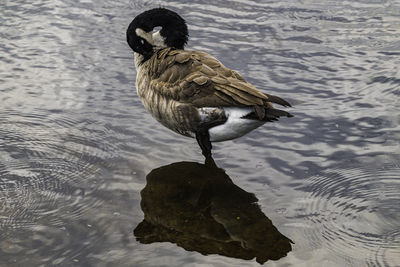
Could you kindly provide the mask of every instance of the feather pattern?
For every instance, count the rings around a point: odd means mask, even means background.
[[[170,47],[166,47],[155,51],[152,57],[141,64],[137,64],[138,73],[137,78],[137,87],[138,93],[145,107],[156,119],[169,128],[183,135],[191,136],[201,122],[201,118],[197,109],[208,107],[243,107],[252,108],[255,116],[249,115],[249,119],[257,119],[261,121],[269,121],[280,116],[291,116],[286,112],[273,112],[272,102],[285,106],[291,106],[288,102],[278,97],[263,93],[249,83],[238,73],[226,67],[214,57],[205,52],[175,49]]]
[[[180,50],[169,48],[165,48],[157,51],[153,57],[149,61],[144,63],[152,66],[150,75],[152,79],[150,87],[156,89],[159,94],[171,96],[175,100],[187,103],[191,103],[197,107],[210,106],[210,103],[206,100],[218,93],[226,96],[222,102],[215,100],[213,106],[253,106],[257,105],[264,106],[264,103],[268,101],[268,96],[262,93],[253,86],[245,81],[239,74],[227,68],[215,58],[204,52],[196,51]],[[229,103],[225,102],[229,99]]]

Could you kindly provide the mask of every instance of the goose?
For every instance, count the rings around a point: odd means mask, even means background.
[[[146,11],[136,16],[129,25],[127,31],[127,41],[134,54],[134,61],[137,72],[136,81],[137,93],[145,108],[158,122],[177,133],[196,139],[206,159],[211,158],[212,142],[218,142],[235,139],[244,135],[268,122],[276,121],[280,117],[292,117],[293,115],[285,111],[274,108],[273,103],[286,107],[291,106],[287,101],[279,97],[262,92],[246,81],[239,73],[224,66],[221,62],[211,55],[203,51],[185,50],[185,46],[188,40],[188,30],[185,20],[174,11],[164,8],[155,8]],[[156,27],[161,29],[153,33]]]

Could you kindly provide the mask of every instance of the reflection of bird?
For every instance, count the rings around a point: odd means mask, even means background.
[[[262,212],[257,203],[257,198],[253,195],[236,186],[222,169],[192,162],[179,162],[155,169],[148,174],[146,187],[141,192],[142,199],[141,206],[144,213],[144,220],[134,229],[134,234],[139,242],[147,244],[155,242],[172,242],[189,251],[196,251],[202,254],[218,254],[234,258],[249,259],[256,257],[257,262],[263,263],[270,259],[276,260],[286,256],[291,249],[291,240],[280,233],[272,223]]]
[[[129,45],[135,53],[135,63],[137,70],[136,86],[138,94],[147,110],[160,122],[165,126],[183,135],[196,138],[205,156],[211,157],[211,142],[225,141],[239,137],[270,121],[276,121],[280,116],[292,117],[288,112],[273,108],[272,102],[285,106],[291,106],[288,102],[276,96],[263,93],[249,83],[238,73],[225,67],[222,63],[212,56],[205,52],[183,50],[188,38],[188,31],[185,21],[175,12],[162,8],[155,8],[142,13],[131,22],[127,31],[127,40]],[[160,31],[153,33],[153,29],[158,26],[162,27]]]

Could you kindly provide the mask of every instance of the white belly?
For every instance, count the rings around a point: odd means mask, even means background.
[[[224,124],[217,126],[213,127],[209,129],[210,139],[211,142],[217,142],[229,140],[237,138],[242,136],[257,128],[265,123],[265,121],[252,120],[241,118],[254,110],[251,108],[224,108],[225,113],[228,119]]]

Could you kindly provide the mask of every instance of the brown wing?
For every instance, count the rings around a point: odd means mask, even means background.
[[[207,53],[199,51],[176,50],[169,48],[158,51],[156,55],[151,58],[153,67],[151,75],[153,78],[151,82],[151,87],[163,95],[167,96],[184,103],[190,103],[196,107],[227,106],[254,106],[257,116],[262,119],[265,113],[265,108],[272,108],[271,102],[286,105],[290,104],[276,96],[270,96],[261,92],[249,83],[248,84],[240,74],[227,68],[215,58]]]

